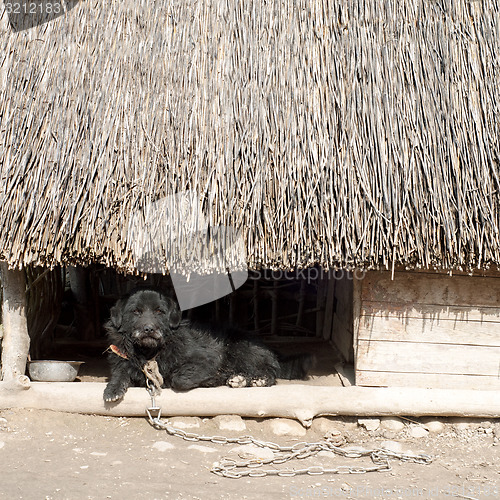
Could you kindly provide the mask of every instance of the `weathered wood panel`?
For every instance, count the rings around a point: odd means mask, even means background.
[[[383,387],[415,387],[427,389],[453,389],[491,391],[500,390],[500,377],[477,375],[479,376],[467,375],[445,374],[423,373],[401,373],[386,371],[358,371],[356,374],[356,383],[360,386]]]
[[[395,317],[404,319],[413,318],[426,320],[447,319],[457,321],[472,321],[491,322],[500,324],[500,307],[478,307],[474,305],[466,306],[452,306],[429,304],[412,304],[390,303],[378,301],[363,301],[363,309],[362,314],[366,316],[389,317]]]
[[[496,276],[454,276],[417,272],[396,272],[392,281],[390,272],[370,272],[360,283],[360,308],[354,320],[356,344],[356,384],[372,386],[402,386],[494,390],[500,388],[500,278]]]
[[[448,306],[483,307],[499,308],[500,304],[500,279],[491,277],[451,276],[440,274],[430,274],[406,272],[395,273],[393,281],[389,272],[369,272],[363,281],[362,292],[362,301],[382,302],[405,305],[428,304]]]
[[[380,341],[372,342],[364,340],[358,340],[358,369],[373,371],[391,371],[403,373],[465,374],[470,375],[477,375],[500,376],[500,346],[492,347],[448,344],[404,342],[392,342]]]
[[[437,318],[425,319],[410,317],[402,318],[370,316],[361,316],[360,321],[358,339],[369,341],[392,341],[422,343],[455,344],[479,346],[500,346],[500,325],[496,325],[491,322],[457,320]]]

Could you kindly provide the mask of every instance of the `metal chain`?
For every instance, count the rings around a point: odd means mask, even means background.
[[[161,420],[161,408],[156,405],[154,391],[148,384],[148,391],[151,397],[151,407],[147,408],[150,425],[160,430],[164,430],[170,435],[181,438],[186,441],[203,442],[211,442],[217,444],[236,444],[243,445],[252,444],[262,448],[270,449],[274,454],[273,458],[264,459],[256,458],[238,461],[230,458],[224,458],[219,462],[213,464],[211,472],[224,477],[232,478],[272,476],[289,477],[300,475],[345,474],[361,474],[371,472],[391,471],[390,458],[406,462],[425,464],[430,464],[432,460],[431,456],[424,454],[414,454],[400,453],[385,449],[347,450],[335,445],[336,439],[335,434],[328,433],[322,442],[300,442],[290,446],[282,446],[272,442],[261,441],[250,436],[231,438],[223,436],[207,436],[189,432],[172,427],[166,422]],[[315,455],[321,451],[329,451],[346,458],[353,458],[370,457],[375,465],[370,467],[352,466],[340,466],[333,468],[327,468],[320,466],[315,466],[299,469],[262,469],[262,466],[282,464],[294,459],[304,459]]]

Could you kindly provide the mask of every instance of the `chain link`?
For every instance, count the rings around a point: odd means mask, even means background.
[[[282,446],[272,442],[261,441],[250,436],[231,438],[223,436],[208,436],[189,432],[172,427],[166,422],[161,420],[161,408],[156,405],[155,400],[154,388],[148,385],[148,391],[151,397],[151,407],[147,408],[150,425],[160,430],[164,430],[170,435],[192,442],[211,442],[217,444],[231,444],[246,445],[250,444],[273,451],[274,457],[266,459],[255,458],[238,461],[230,458],[224,458],[220,461],[213,464],[211,472],[220,476],[231,478],[276,476],[283,477],[293,477],[299,475],[348,474],[359,474],[388,471],[392,469],[388,459],[393,459],[422,464],[429,464],[433,461],[431,456],[424,454],[415,454],[399,453],[385,449],[347,450],[335,445],[339,438],[333,434],[327,434],[322,442],[300,442],[290,446]],[[295,458],[300,460],[314,456],[321,451],[328,451],[340,456],[353,459],[365,457],[370,457],[374,465],[370,467],[356,466],[340,466],[333,468],[327,468],[320,466],[315,466],[299,469],[262,469],[263,466],[284,464]]]

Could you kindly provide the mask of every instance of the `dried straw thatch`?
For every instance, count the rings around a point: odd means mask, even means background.
[[[188,188],[198,192],[213,223],[242,228],[250,267],[337,266],[388,266],[396,264],[451,268],[500,264],[500,177],[500,13],[498,0],[317,0],[250,1],[112,0],[108,2],[82,1],[66,15],[44,25],[16,33],[8,26],[5,12],[0,26],[0,253],[13,265],[99,261],[124,270],[135,266],[127,231],[128,218],[147,203]]]

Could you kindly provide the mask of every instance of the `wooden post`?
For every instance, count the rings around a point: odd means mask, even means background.
[[[323,334],[324,321],[325,315],[325,311],[327,296],[327,289],[328,281],[324,277],[322,272],[318,278],[317,301],[316,328],[316,337],[322,338]]]
[[[327,282],[326,289],[327,287],[326,293],[325,312],[323,318],[323,330],[322,335],[324,340],[331,340],[333,336],[333,322],[335,302],[335,295],[336,281],[332,275],[333,274],[330,269],[326,274],[326,278]],[[322,272],[323,275],[323,269]]]
[[[279,291],[278,282],[275,278],[273,281],[273,289],[271,293],[272,304],[271,323],[271,335],[276,337],[278,330],[278,308],[279,302],[278,298]]]
[[[74,299],[74,305],[75,323],[80,340],[92,340],[96,337],[95,324],[96,324],[95,311],[90,283],[92,274],[90,268],[76,267],[71,266],[68,270],[71,289]]]
[[[357,359],[358,337],[361,312],[361,298],[363,281],[354,277],[353,282],[353,345],[354,359],[355,365]]]
[[[332,279],[335,283],[334,295],[332,302],[333,317],[332,324],[333,333],[330,337],[337,348],[342,355],[345,361],[351,364],[354,363],[353,336],[353,283],[355,280],[354,274],[341,269],[340,273],[335,273]]]
[[[305,308],[306,294],[306,280],[301,278],[300,283],[299,302],[296,321],[296,326],[298,327],[302,326],[304,309]]]
[[[26,313],[26,285],[25,274],[23,270],[9,270],[7,263],[3,261],[0,265],[3,289],[3,303],[2,307],[3,325],[3,334],[1,364],[1,379],[7,383],[26,385],[27,381],[25,374],[27,360],[29,352],[30,338],[28,333]]]
[[[257,280],[254,275],[253,288],[253,304],[254,326],[254,332],[258,331],[260,326],[259,309],[259,284],[258,280]]]

